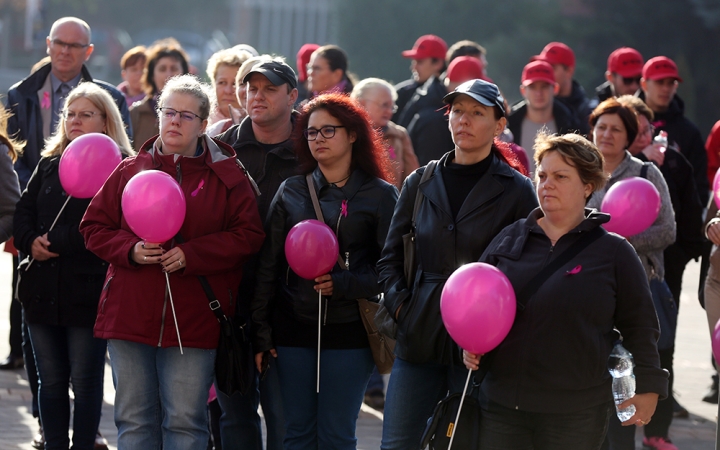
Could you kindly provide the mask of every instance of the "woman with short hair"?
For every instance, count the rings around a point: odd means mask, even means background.
[[[241,107],[236,92],[236,76],[243,63],[253,56],[246,51],[239,51],[234,48],[219,51],[212,55],[207,64],[207,74],[211,81],[215,94],[215,99],[208,123],[207,135],[212,136],[219,135],[232,125],[240,118],[245,116],[241,113]]]
[[[308,90],[311,94],[311,98],[319,95],[323,93],[342,93],[349,94],[353,91],[354,82],[348,70],[349,66],[348,57],[344,50],[337,46],[333,45],[327,45],[318,48],[311,55],[307,68],[307,80]]]

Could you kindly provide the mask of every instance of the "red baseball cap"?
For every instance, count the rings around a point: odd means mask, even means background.
[[[540,54],[532,57],[530,61],[542,60],[554,65],[561,64],[570,67],[575,67],[575,56],[573,51],[566,44],[558,42],[551,42],[545,46]]]
[[[298,76],[297,77],[300,82],[304,82],[307,78],[307,72],[306,67],[310,60],[310,58],[313,52],[320,47],[318,44],[310,43],[305,43],[299,50],[296,56],[297,72]]]
[[[434,58],[444,60],[447,52],[447,43],[441,38],[434,35],[424,35],[417,39],[412,49],[408,50],[402,52],[402,56],[406,58],[415,59]]]
[[[609,55],[607,63],[607,70],[612,73],[614,73],[627,78],[641,76],[644,62],[641,54],[635,49],[627,47],[623,47],[615,50]]]
[[[677,65],[670,58],[663,56],[660,56],[649,59],[645,64],[642,70],[642,77],[646,80],[659,80],[668,78],[672,78],[681,82],[683,81],[679,75]]]
[[[545,82],[554,85],[556,81],[555,80],[553,67],[548,62],[541,60],[537,60],[529,63],[524,67],[522,74],[521,83],[524,87],[538,81]]]
[[[448,67],[446,77],[452,82],[462,83],[469,80],[476,79],[484,79],[483,72],[483,67],[481,62],[478,58],[470,56],[462,56],[454,59]]]

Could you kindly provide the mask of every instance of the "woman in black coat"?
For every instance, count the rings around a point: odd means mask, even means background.
[[[42,156],[17,206],[14,221],[15,245],[22,254],[30,256],[19,266],[18,297],[23,306],[39,375],[39,408],[47,448],[70,448],[68,433],[70,414],[68,388],[71,383],[74,393],[73,449],[92,449],[99,423],[103,394],[103,381],[106,341],[93,337],[93,327],[107,264],[87,250],[79,230],[79,224],[91,199],[71,198],[52,229],[50,227],[67,199],[59,178],[59,159],[72,140],[84,134],[94,132],[108,134],[127,156],[132,151],[119,111],[110,95],[92,83],[82,83],[69,93],[55,134],[49,138]]]
[[[527,215],[537,204],[533,186],[528,178],[516,170],[520,165],[507,147],[496,139],[506,126],[503,99],[495,85],[481,80],[471,80],[459,86],[443,100],[449,105],[449,124],[456,147],[438,161],[428,181],[419,184],[425,168],[420,169],[408,177],[397,204],[379,266],[381,280],[385,288],[385,306],[397,322],[396,358],[388,389],[385,406],[382,449],[405,449],[418,447],[424,427],[435,406],[448,393],[461,391],[465,372],[458,347],[449,336],[442,322],[440,312],[440,297],[445,281],[458,268],[464,264],[477,261],[493,237],[506,226]],[[418,187],[424,196],[416,217],[416,259],[415,278],[412,287],[407,284],[404,273],[403,235],[411,231],[411,220]]]

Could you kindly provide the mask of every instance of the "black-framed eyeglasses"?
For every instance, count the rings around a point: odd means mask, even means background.
[[[622,77],[623,84],[626,85],[639,84],[641,79],[640,75],[636,77]]]
[[[201,116],[189,111],[179,111],[172,108],[166,107],[159,107],[158,109],[160,112],[162,117],[168,120],[173,120],[175,116],[179,114],[181,119],[187,122],[193,121],[196,118],[203,120]]]
[[[71,122],[77,118],[82,122],[92,119],[95,115],[104,116],[104,114],[98,112],[92,111],[81,111],[77,112],[65,110],[62,114],[66,121]]]
[[[49,42],[54,46],[62,48],[66,47],[71,50],[78,51],[89,47],[91,44],[68,43],[58,39],[53,39]]]
[[[303,133],[305,137],[308,141],[315,141],[320,133],[325,139],[329,139],[334,137],[336,128],[344,128],[344,126],[333,126],[327,125],[319,129],[311,128],[306,129]]]

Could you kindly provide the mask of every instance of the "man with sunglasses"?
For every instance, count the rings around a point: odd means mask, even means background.
[[[623,95],[632,95],[636,93],[640,87],[640,82],[644,61],[641,54],[635,49],[628,47],[623,47],[617,49],[610,54],[607,61],[607,70],[605,73],[606,82],[600,85],[596,89],[599,103],[611,97],[619,97]]]

